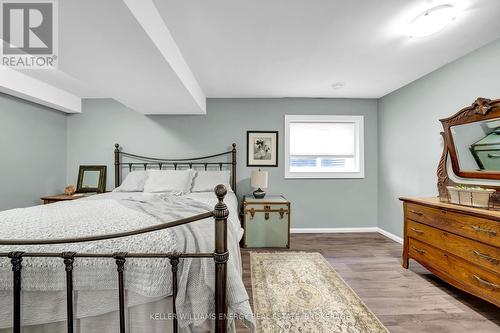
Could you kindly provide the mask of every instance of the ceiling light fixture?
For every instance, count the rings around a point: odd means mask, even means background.
[[[337,90],[343,88],[345,86],[345,82],[336,82],[331,85],[332,89]]]
[[[436,33],[441,30],[455,19],[457,12],[455,8],[449,4],[445,4],[427,10],[416,17],[411,21],[409,28],[409,37],[415,38],[426,37]]]

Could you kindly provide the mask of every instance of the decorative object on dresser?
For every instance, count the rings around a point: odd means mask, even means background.
[[[404,232],[403,267],[408,269],[409,259],[414,259],[442,279],[458,288],[475,295],[500,307],[500,212],[496,211],[462,206],[442,202],[437,198],[418,199],[402,198],[404,205]]]
[[[261,169],[252,171],[251,176],[251,187],[257,189],[253,192],[254,198],[259,199],[261,199],[265,197],[266,192],[261,189],[264,188],[264,189],[268,187],[268,175],[267,171],[263,171]]]
[[[490,145],[486,148],[477,144],[487,136],[490,144],[500,127],[500,99],[494,100],[478,98],[472,105],[461,110],[452,116],[441,120],[443,128],[444,149],[437,169],[439,198],[400,198],[404,203],[404,228],[403,267],[408,268],[410,258],[416,260],[440,278],[456,287],[494,304],[500,307],[500,212],[495,210],[498,205],[498,191],[500,187],[500,159],[497,159],[496,147]],[[466,184],[457,184],[458,179],[465,179]],[[449,156],[452,168],[447,168]],[[488,179],[486,184],[482,179]]]
[[[69,201],[79,199],[88,196],[88,194],[74,194],[70,195],[66,194],[60,194],[58,195],[53,195],[45,196],[40,198],[43,202],[45,204],[49,204],[62,201]]]
[[[86,193],[90,192],[103,193],[105,192],[106,182],[106,174],[107,166],[99,166],[83,165],[79,167],[79,172],[76,193]]]
[[[460,185],[455,186],[447,186],[448,198],[448,202],[461,205],[482,208],[489,208],[492,202],[491,197],[496,191],[492,189],[486,189],[479,187],[472,187]]]
[[[290,202],[282,196],[267,196],[265,200],[261,199],[257,199],[249,196],[244,196],[242,206],[242,214],[244,233],[242,241],[243,247],[256,248],[289,248],[290,244]]]
[[[75,185],[69,185],[65,187],[65,189],[64,194],[67,195],[73,195],[76,191],[75,187],[73,186]]]
[[[247,131],[247,166],[276,167],[278,166],[278,131]]]

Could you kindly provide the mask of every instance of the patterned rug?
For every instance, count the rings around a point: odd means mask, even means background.
[[[254,310],[257,323],[257,333],[317,333],[324,332],[347,333],[388,333],[386,329],[355,293],[336,272],[321,254],[317,253],[291,252],[269,253],[262,253],[252,252],[250,256],[251,260],[251,274]]]

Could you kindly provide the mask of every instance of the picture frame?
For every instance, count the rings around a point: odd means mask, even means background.
[[[278,167],[278,131],[263,131],[249,130],[247,133],[247,167]]]
[[[88,193],[93,192],[100,193],[104,193],[106,189],[106,180],[107,166],[103,165],[80,165],[79,170],[76,193]]]

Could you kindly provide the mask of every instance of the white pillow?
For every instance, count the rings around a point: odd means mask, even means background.
[[[189,193],[191,186],[194,172],[191,170],[147,170],[148,177],[144,186],[144,192],[149,193],[154,193],[167,192],[178,195],[183,194]]]
[[[125,179],[120,186],[115,189],[114,192],[141,192],[144,190],[144,186],[148,176],[146,171],[133,171],[128,174]]]
[[[193,185],[192,192],[202,192],[213,191],[216,185],[222,184],[226,186],[227,190],[232,192],[230,184],[230,175],[231,175],[229,170],[222,171],[196,171],[193,181]]]

